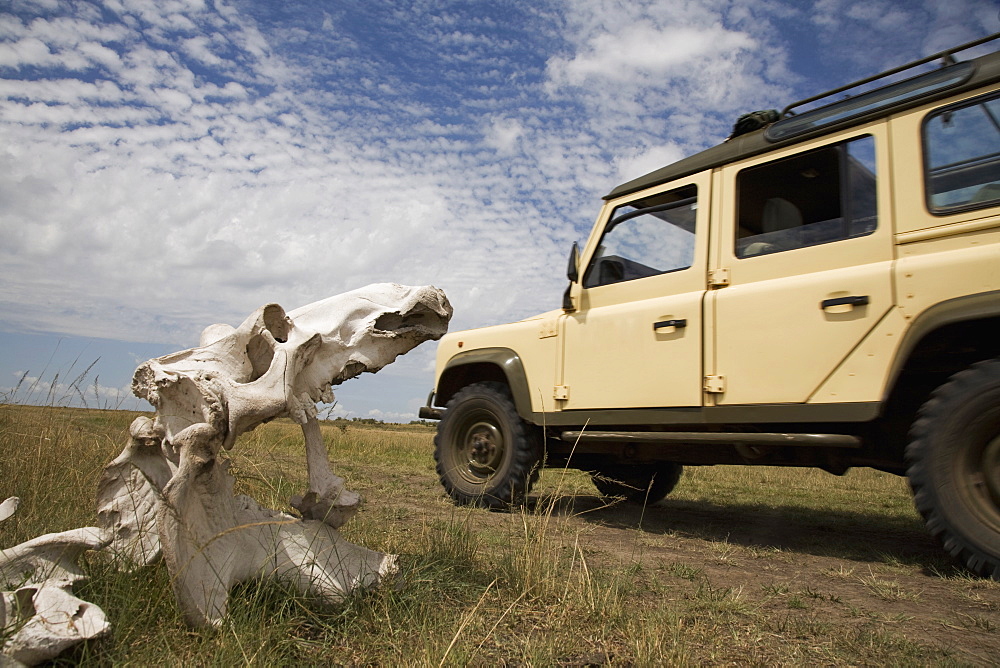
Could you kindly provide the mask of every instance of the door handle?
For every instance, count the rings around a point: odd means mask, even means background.
[[[682,328],[686,327],[687,323],[686,319],[674,319],[670,320],[666,320],[653,323],[653,329],[656,330],[663,328],[671,327],[678,328]]]
[[[845,305],[858,306],[869,304],[869,296],[865,295],[858,296],[851,296],[827,299],[821,302],[821,309],[826,309],[832,307]]]

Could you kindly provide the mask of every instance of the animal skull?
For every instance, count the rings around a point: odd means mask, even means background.
[[[316,415],[315,402],[333,402],[332,386],[365,372],[374,373],[423,341],[437,339],[445,333],[452,310],[443,292],[433,287],[410,287],[393,284],[376,284],[304,306],[286,314],[280,305],[271,303],[259,308],[237,328],[216,324],[203,330],[201,346],[148,361],[138,368],[133,379],[133,391],[156,407],[166,441],[173,441],[182,430],[200,424],[210,425],[226,449],[231,448],[237,436],[275,417],[287,415],[301,425]]]
[[[140,418],[133,424],[131,445],[106,470],[99,496],[103,527],[118,537],[114,545],[125,556],[141,563],[158,557],[162,546],[177,598],[190,624],[218,624],[225,613],[228,591],[235,582],[267,575],[282,577],[333,598],[345,594],[355,587],[374,583],[394,570],[395,556],[376,553],[343,541],[335,530],[356,512],[361,497],[345,489],[343,480],[332,473],[320,432],[315,402],[333,402],[332,386],[365,372],[375,372],[424,341],[441,338],[453,311],[443,292],[435,288],[378,284],[316,302],[287,313],[276,303],[259,308],[237,328],[213,324],[202,333],[201,346],[148,361],[136,369],[132,391],[156,407],[156,421]],[[305,521],[259,507],[252,500],[232,494],[232,479],[218,455],[222,448],[231,449],[239,435],[269,420],[286,415],[303,426],[310,490],[291,501],[302,513]],[[151,526],[155,526],[157,540],[149,541]]]

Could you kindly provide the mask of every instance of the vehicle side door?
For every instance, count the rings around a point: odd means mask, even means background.
[[[701,406],[702,396],[703,304],[708,251],[708,230],[711,177],[706,172],[609,202],[581,257],[580,282],[573,287],[576,310],[563,317],[562,386],[556,390],[562,410]]]
[[[706,364],[712,369],[706,387],[718,405],[783,404],[814,402],[817,389],[891,310],[895,302],[892,279],[894,253],[888,168],[888,137],[884,121],[731,165],[722,169],[721,180],[725,193],[721,208],[720,233],[715,241],[715,274],[723,276],[709,297],[714,346]],[[851,402],[852,397],[824,397],[822,401]]]

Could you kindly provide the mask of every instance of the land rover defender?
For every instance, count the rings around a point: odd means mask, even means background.
[[[1000,52],[962,60],[959,55],[1000,36],[993,35],[790,105],[756,125],[747,122],[724,143],[621,185],[608,194],[586,245],[572,250],[562,308],[515,323],[448,334],[438,345],[435,388],[420,416],[440,420],[435,441],[437,469],[444,487],[457,502],[503,508],[522,499],[544,466],[567,466],[591,472],[600,493],[642,503],[658,502],[677,484],[684,466],[730,464],[817,467],[838,475],[860,465],[909,477],[917,508],[946,550],[977,574],[1000,577]]]

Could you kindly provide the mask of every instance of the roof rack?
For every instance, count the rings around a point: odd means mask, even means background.
[[[942,58],[944,66],[956,63],[952,55],[1000,38],[1000,32],[990,35],[937,53],[875,75],[793,103],[785,107],[780,113],[779,118],[785,118],[793,115],[792,110],[803,105],[823,99],[899,73]]]

